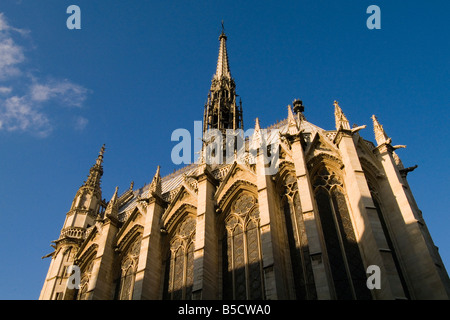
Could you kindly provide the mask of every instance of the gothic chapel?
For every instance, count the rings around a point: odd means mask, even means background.
[[[136,191],[131,187],[119,195],[117,188],[109,201],[102,200],[101,181],[105,148],[101,149],[87,179],[77,192],[66,217],[58,239],[52,242],[51,262],[40,296],[44,300],[65,300],[216,299],[238,300],[255,299],[309,300],[350,299],[450,299],[450,282],[446,270],[407,182],[407,174],[416,167],[405,168],[396,152],[401,146],[394,146],[377,118],[373,115],[373,127],[376,143],[362,139],[358,131],[364,127],[351,127],[338,102],[334,102],[336,129],[326,130],[306,121],[302,101],[296,100],[288,107],[286,119],[268,128],[269,132],[276,129],[280,136],[278,171],[267,176],[262,155],[258,153],[254,160],[211,165],[201,160],[162,178],[158,167],[151,183]],[[222,31],[216,70],[204,110],[203,131],[213,128],[218,130],[243,129],[242,103],[237,101],[236,86],[230,72],[225,35]],[[381,287],[372,289],[367,286],[368,266],[379,266]],[[67,287],[69,275],[68,268],[73,265],[79,266],[80,282],[78,289]],[[261,130],[257,119],[254,133]]]

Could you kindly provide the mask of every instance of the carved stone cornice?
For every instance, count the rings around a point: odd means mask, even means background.
[[[82,238],[74,238],[70,237],[66,236],[68,237],[63,237],[53,241],[51,242],[55,243],[56,247],[57,248],[58,248],[65,245],[71,245],[80,246],[84,241],[84,239]]]

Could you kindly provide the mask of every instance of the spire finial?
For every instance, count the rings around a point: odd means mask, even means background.
[[[225,77],[231,80],[231,76],[229,66],[227,50],[226,43],[227,38],[224,32],[223,20],[222,22],[222,32],[219,38],[220,43],[218,60],[217,65],[216,73],[214,77],[217,79],[222,79],[220,78]]]
[[[98,156],[96,162],[97,165],[101,165],[103,161],[103,158],[105,150],[105,144],[103,144],[101,148]]]
[[[98,188],[100,188],[100,180],[103,174],[103,165],[102,167],[104,153],[105,151],[105,144],[103,144],[101,148],[98,156],[94,165],[91,167],[90,172],[88,178],[83,185],[88,186],[92,186]]]

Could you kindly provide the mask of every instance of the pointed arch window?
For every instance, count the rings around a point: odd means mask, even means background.
[[[132,300],[134,286],[137,269],[138,265],[141,243],[141,237],[139,236],[129,247],[129,248],[123,256],[121,266],[121,275],[119,283],[119,291],[118,298],[121,300]]]
[[[262,267],[261,244],[259,225],[259,211],[254,197],[248,194],[242,194],[235,202],[232,207],[232,212],[226,217],[225,224],[225,232],[223,244],[223,271],[224,275],[223,286],[223,295],[224,299],[246,300],[257,300],[264,299],[264,291]]]
[[[314,177],[313,184],[321,224],[333,282],[337,299],[372,299],[371,294],[366,285],[367,278],[354,231],[343,188],[343,184],[338,175],[329,168],[323,166]]]
[[[170,242],[170,251],[166,266],[166,270],[164,296],[165,299],[176,300],[190,300],[192,297],[193,277],[194,257],[194,244],[196,225],[196,219],[192,216],[188,216],[182,223]]]
[[[390,252],[385,252],[385,254],[390,254],[393,260],[395,268],[403,290],[403,293],[407,299],[410,299],[410,296],[407,284],[404,276],[402,270],[399,259],[396,252],[395,248],[388,226],[384,217],[383,210],[382,202],[378,193],[377,188],[374,187],[375,183],[372,183],[370,179],[367,179],[369,189],[382,229]]]
[[[296,299],[317,299],[317,295],[315,285],[308,244],[298,191],[296,179],[292,175],[288,175],[283,182],[282,207],[286,225],[286,231],[288,242],[295,287]]]
[[[96,253],[93,253],[87,261],[87,263],[82,268],[80,286],[77,293],[76,298],[78,300],[89,300],[90,298],[90,292],[88,292],[89,288],[89,280],[90,280],[94,264],[94,258],[96,255]]]

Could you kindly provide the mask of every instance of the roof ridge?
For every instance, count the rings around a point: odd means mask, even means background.
[[[162,182],[165,182],[170,179],[181,174],[198,165],[196,162],[193,162],[171,173],[166,176],[162,177]]]

